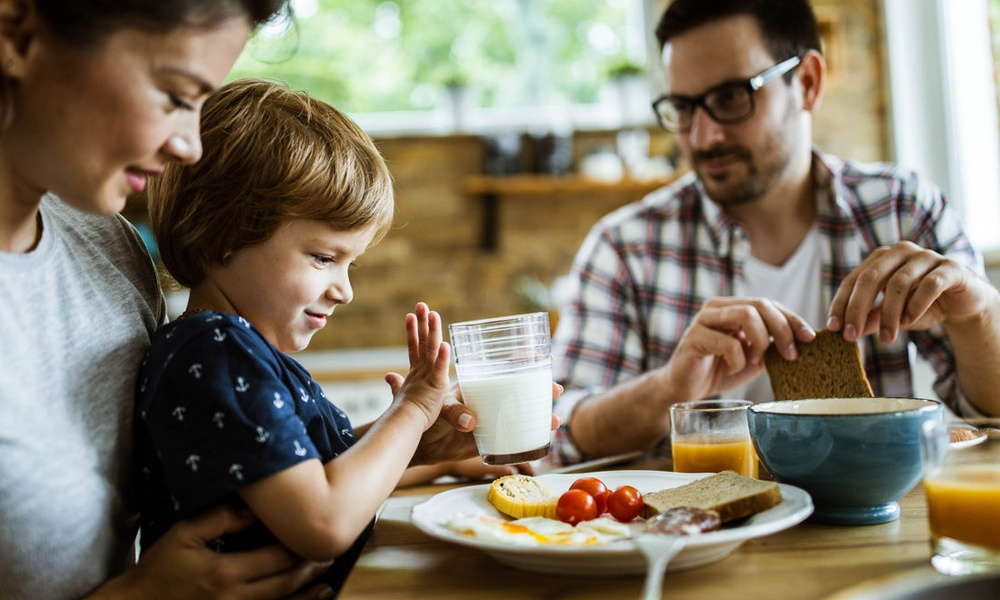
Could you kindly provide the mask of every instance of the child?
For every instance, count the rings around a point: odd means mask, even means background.
[[[177,281],[191,289],[186,313],[156,333],[138,380],[135,431],[137,456],[142,475],[142,548],[148,547],[175,522],[221,504],[248,507],[260,521],[254,527],[216,540],[220,551],[252,548],[278,541],[302,557],[319,562],[337,558],[326,581],[339,586],[379,506],[394,489],[417,450],[423,433],[437,420],[448,390],[449,346],[443,341],[440,317],[421,303],[405,319],[411,369],[405,379],[395,374],[386,375],[395,398],[375,424],[354,429],[345,414],[328,401],[306,371],[285,353],[303,350],[337,307],[353,300],[348,270],[391,226],[394,208],[391,177],[369,136],[336,109],[273,82],[245,78],[226,85],[206,101],[202,117],[204,157],[194,166],[169,166],[149,190],[150,213],[163,262]]]

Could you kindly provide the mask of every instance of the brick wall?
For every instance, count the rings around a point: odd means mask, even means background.
[[[484,202],[462,192],[464,178],[481,172],[483,157],[482,143],[477,136],[383,138],[376,140],[394,175],[398,209],[395,229],[363,257],[352,275],[356,301],[338,309],[327,328],[315,336],[311,350],[397,346],[405,344],[403,317],[419,299],[426,302],[449,322],[537,310],[537,306],[515,291],[522,278],[532,278],[547,285],[569,269],[573,257],[591,225],[604,214],[639,197],[634,193],[593,193],[564,196],[537,195],[502,198],[498,205],[497,247],[491,250],[480,247]],[[887,160],[887,130],[885,110],[884,42],[877,0],[817,0],[814,4],[821,19],[830,52],[831,71],[825,97],[814,122],[815,142],[827,151],[865,160]],[[577,159],[600,144],[614,145],[614,132],[580,132],[575,135],[574,149]],[[668,134],[652,131],[651,148],[654,155],[668,155],[675,145]],[[141,208],[132,207],[132,214],[141,218]]]

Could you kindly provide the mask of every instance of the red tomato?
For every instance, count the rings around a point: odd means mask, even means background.
[[[589,520],[596,518],[598,514],[596,501],[590,494],[583,490],[577,489],[571,489],[561,495],[557,503],[557,516],[562,521],[574,525],[582,521]]]
[[[616,519],[622,522],[627,522],[632,520],[639,515],[643,507],[643,500],[642,495],[636,488],[626,485],[618,488],[611,492],[608,498],[607,503],[608,512]]]
[[[607,509],[607,499],[610,491],[604,483],[599,479],[595,477],[583,477],[573,482],[569,489],[580,489],[589,493],[595,499],[597,506],[597,514],[601,516]]]

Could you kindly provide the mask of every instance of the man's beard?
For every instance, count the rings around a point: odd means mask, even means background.
[[[758,156],[764,158],[762,163],[756,162],[750,149],[739,145],[720,145],[707,150],[693,153],[692,158],[693,167],[703,184],[709,198],[723,209],[747,204],[755,201],[763,196],[777,184],[789,166],[790,157],[788,148],[782,145],[780,137],[772,136],[761,148]],[[744,165],[745,173],[740,174],[729,171],[722,179],[704,175],[699,167],[701,162],[722,157],[738,160],[737,171],[740,165]]]

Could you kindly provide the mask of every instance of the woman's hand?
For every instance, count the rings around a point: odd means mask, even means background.
[[[459,386],[456,382],[451,388],[449,397],[442,408],[437,420],[425,431],[411,462],[411,466],[466,459],[478,455],[472,432],[476,422],[475,413],[464,404]],[[399,375],[390,373],[385,377],[394,392],[403,379]],[[553,382],[553,399],[562,393],[563,387]],[[557,415],[552,415],[552,430],[558,429],[561,422]]]
[[[220,536],[244,529],[255,521],[253,516],[240,514],[228,507],[219,507],[191,520],[179,522],[142,554],[136,567],[104,585],[89,598],[142,598],[152,600],[273,600],[292,597],[298,600],[333,597],[328,586],[317,586],[296,594],[298,590],[327,570],[331,563],[307,563],[281,546],[274,545],[246,552],[217,553],[207,545]]]

